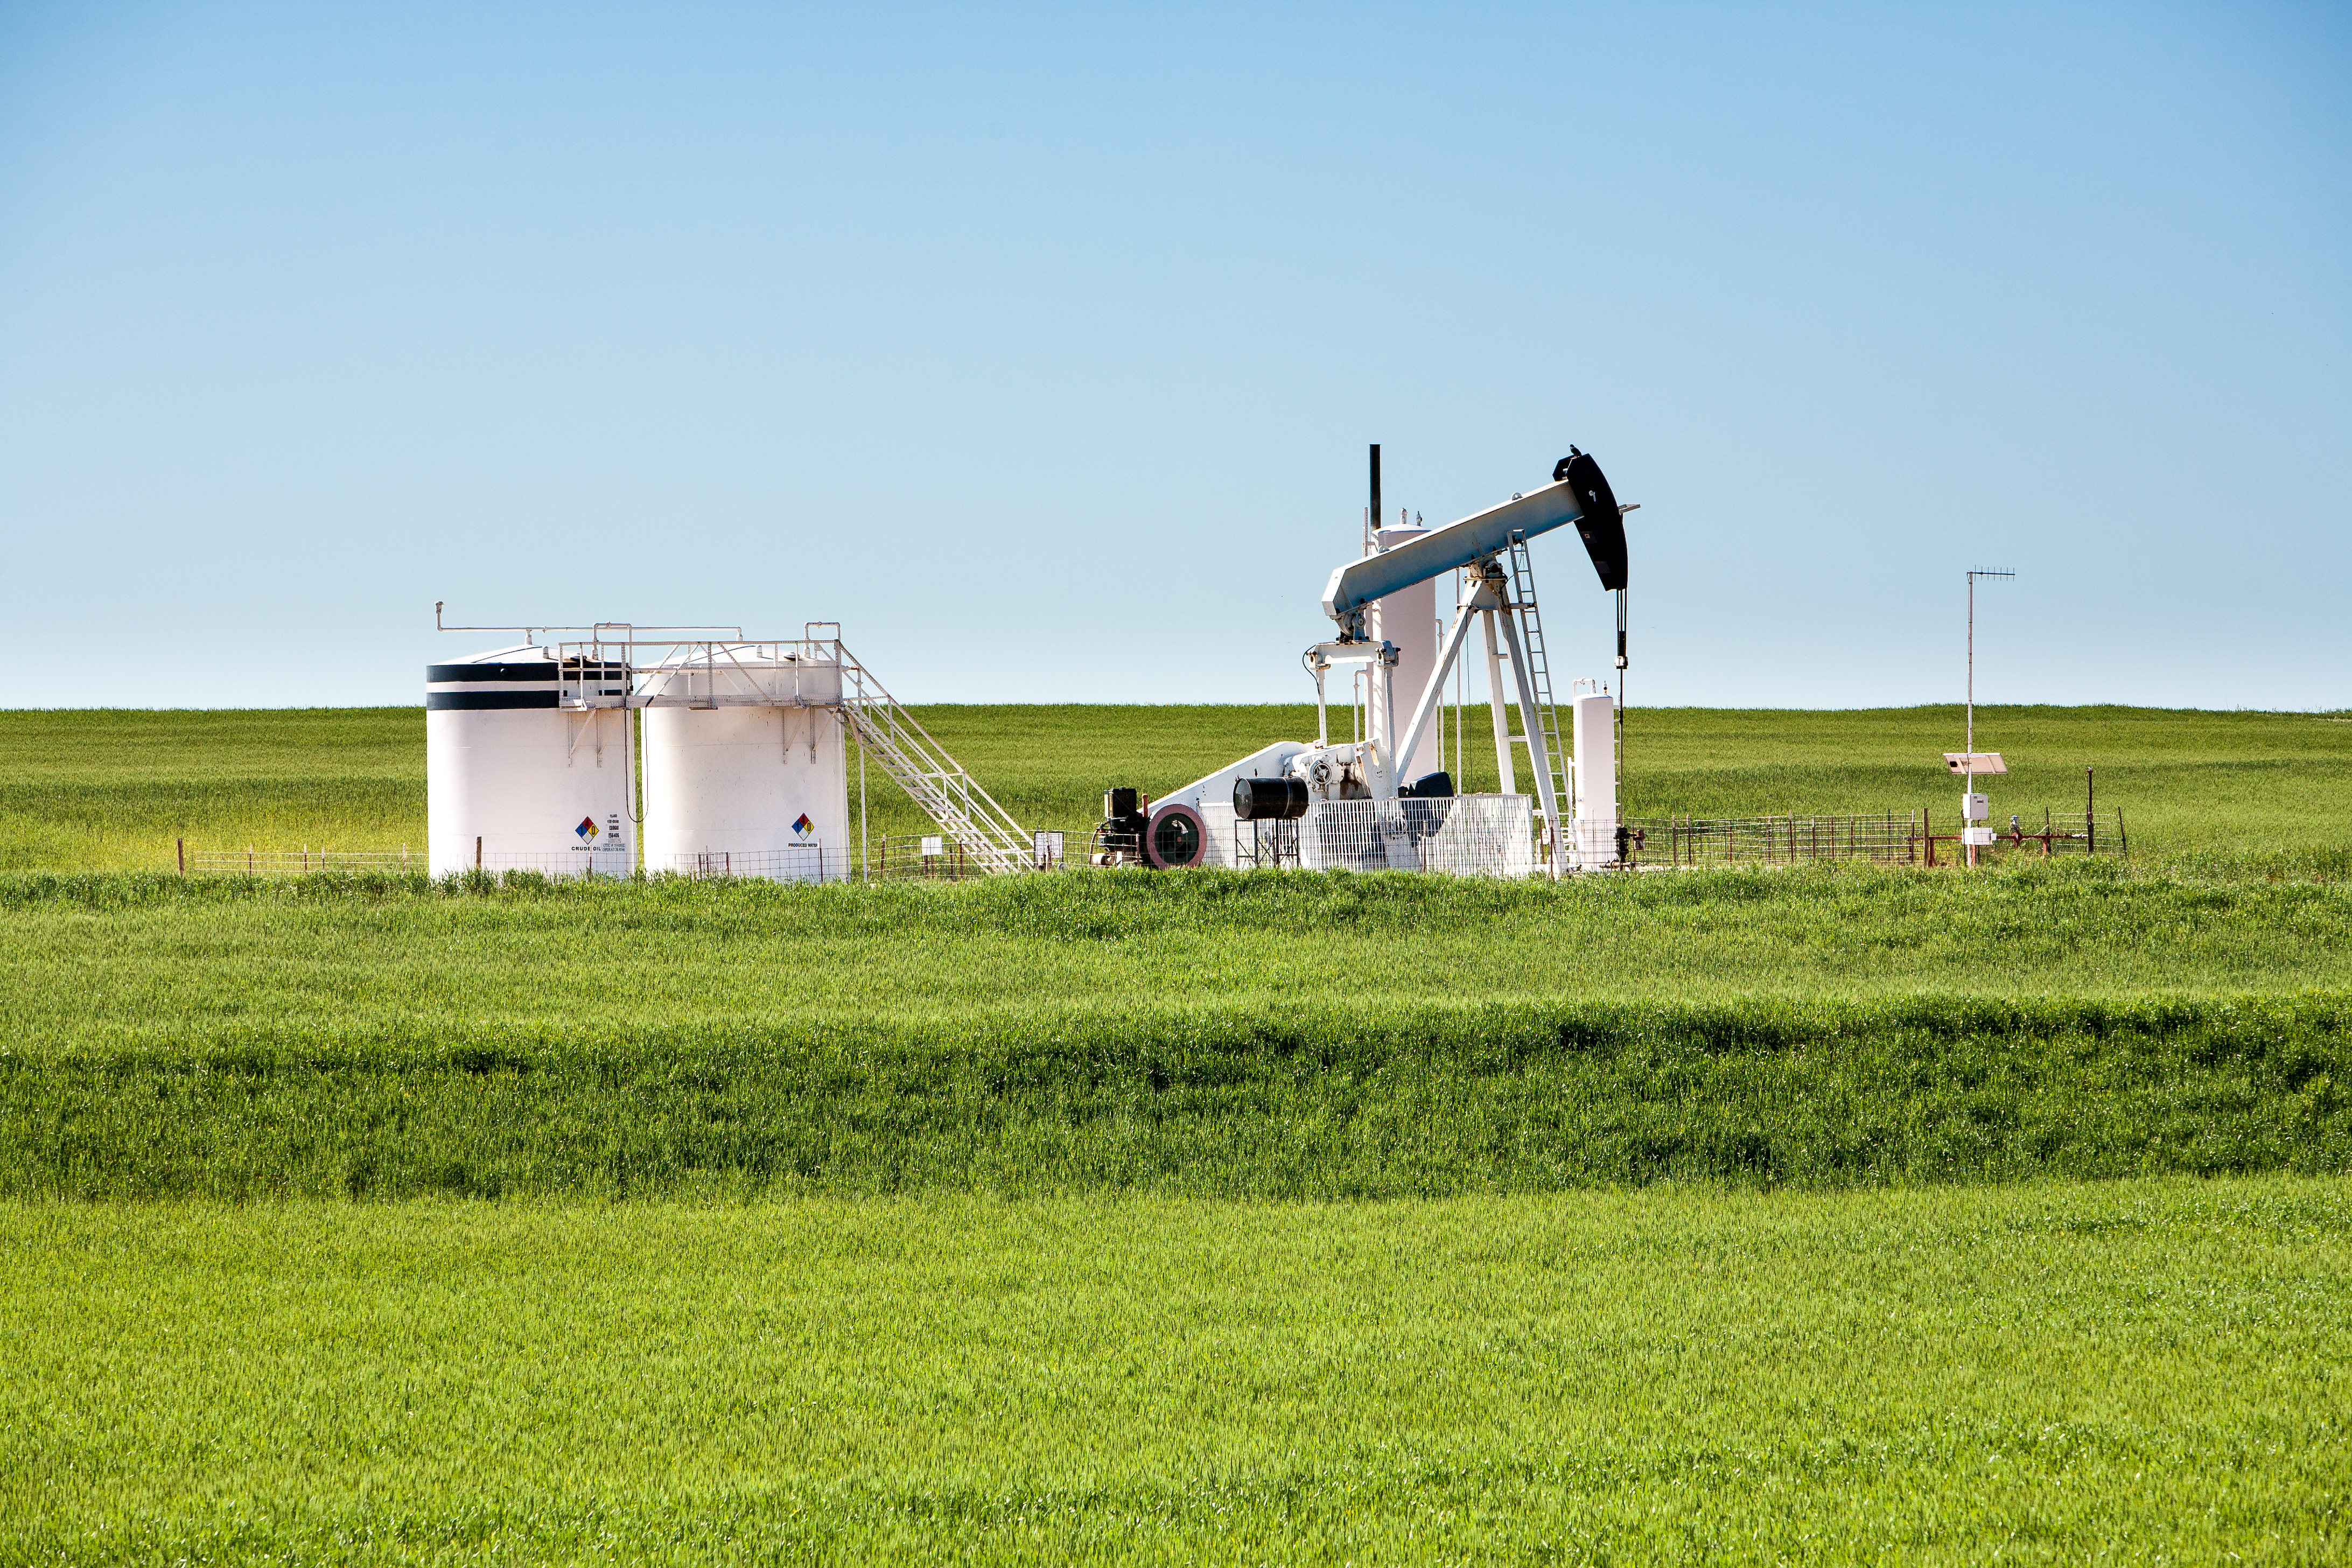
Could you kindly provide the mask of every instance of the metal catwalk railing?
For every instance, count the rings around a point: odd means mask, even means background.
[[[745,640],[740,635],[682,637],[613,623],[593,628],[590,638],[557,645],[566,706],[786,706],[839,708],[860,746],[983,874],[1000,874],[1036,868],[1041,858],[1033,835],[997,804],[845,647],[834,623],[809,623],[799,640]]]

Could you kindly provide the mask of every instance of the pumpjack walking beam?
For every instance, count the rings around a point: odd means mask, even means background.
[[[1365,611],[1371,603],[1399,590],[1507,552],[1515,532],[1528,540],[1570,523],[1576,525],[1606,589],[1624,587],[1626,554],[1622,511],[1594,459],[1574,448],[1554,469],[1554,482],[1387,551],[1348,563],[1332,572],[1323,601],[1323,608],[1339,626],[1340,642],[1366,641]]]

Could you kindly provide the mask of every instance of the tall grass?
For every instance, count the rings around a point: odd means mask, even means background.
[[[2352,1357],[2352,1186],[2276,1179],[1760,1197],[1686,1191],[1330,1205],[1085,1199],[548,1208],[522,1205],[0,1205],[0,1560],[51,1563],[572,1562],[1848,1563],[2342,1561]]]
[[[0,1057],[0,1194],[83,1198],[559,1194],[584,1198],[974,1191],[1004,1194],[1139,1191],[1264,1200],[1516,1192],[1690,1180],[1779,1188],[2352,1169],[2352,1003],[2340,996],[2168,1004],[2007,1003],[1920,997],[1882,1004],[1422,1008],[1402,1018],[1357,1007],[1310,1015],[1147,1007],[1085,1017],[907,1026],[552,1028],[246,1026],[190,1049],[88,1049]]]
[[[1811,1185],[2343,1168],[2352,1125],[2343,998],[2352,991],[2352,889],[2306,885],[2210,887],[2079,865],[1968,878],[1857,868],[1512,884],[1387,876],[1090,874],[917,888],[313,879],[289,882],[112,876],[0,879],[0,1190],[28,1195],[557,1194],[1144,1190],[1262,1197],[1469,1192],[1682,1180]]]
[[[2299,883],[2211,885],[2078,862],[1977,876],[1857,868],[1584,879],[1556,885],[1381,875],[1069,873],[958,885],[785,887],[764,883],[513,881],[491,892],[396,879],[0,878],[0,1028],[28,1052],[70,1042],[193,1044],[228,1024],[447,1026],[514,1022],[642,1027],[704,1022],[793,1026],[824,1020],[890,1026],[976,1017],[1074,1018],[1149,1004],[1318,1013],[1527,1000],[1717,1001],[1910,994],[2126,998],[2352,988],[2352,888]]]
[[[176,838],[207,848],[292,847],[304,844],[396,849],[404,843],[425,847],[422,708],[381,710],[0,711],[0,869],[172,867]]]

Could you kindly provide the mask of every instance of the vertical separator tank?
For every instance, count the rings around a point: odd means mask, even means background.
[[[623,707],[565,710],[558,704],[562,689],[617,701],[627,694],[628,672],[623,664],[561,665],[553,649],[526,645],[426,667],[428,863],[433,875],[530,868],[552,875],[627,875],[635,869],[627,709]]]
[[[1606,866],[1618,858],[1615,834],[1619,825],[1614,752],[1614,698],[1605,693],[1580,694],[1572,699],[1572,774],[1575,795],[1570,863],[1586,868]]]

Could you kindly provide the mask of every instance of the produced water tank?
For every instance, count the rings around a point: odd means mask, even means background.
[[[621,665],[560,664],[552,649],[527,645],[426,667],[428,862],[435,876],[468,870],[534,869],[551,874],[627,875],[635,868],[631,826],[629,716],[625,707],[567,710],[559,706],[559,693],[620,699],[627,694],[627,671]]]
[[[765,877],[782,880],[832,879],[849,873],[851,843],[838,664],[772,644],[709,648],[664,666],[647,679],[644,717],[646,870]]]

